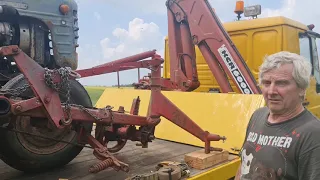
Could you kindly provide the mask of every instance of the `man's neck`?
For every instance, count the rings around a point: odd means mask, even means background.
[[[287,111],[284,113],[279,114],[270,112],[268,119],[268,122],[271,123],[278,123],[286,121],[296,116],[301,113],[304,109],[304,107],[302,105],[298,105],[297,107],[289,111]]]

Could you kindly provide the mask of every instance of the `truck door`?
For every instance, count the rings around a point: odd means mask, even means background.
[[[317,38],[320,38],[320,35],[312,31],[311,32],[307,31],[307,32],[299,34],[300,51],[300,55],[304,56],[306,58],[311,62],[312,66],[312,76],[314,76],[316,80],[316,92],[319,93],[320,91],[320,74],[319,59],[316,42]]]

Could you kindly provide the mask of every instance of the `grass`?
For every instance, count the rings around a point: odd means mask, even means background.
[[[93,106],[95,106],[96,103],[104,91],[106,87],[102,87],[90,86],[85,86],[86,91],[87,90],[90,97],[92,101]]]

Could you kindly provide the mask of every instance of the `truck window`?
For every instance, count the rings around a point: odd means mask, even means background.
[[[318,85],[319,83],[320,85],[320,76],[319,63],[318,50],[317,52],[316,38],[312,37],[311,37],[311,46],[313,61],[313,73],[316,79]]]
[[[299,37],[300,51],[300,55],[304,56],[307,59],[312,63],[310,64],[314,64],[312,62],[312,57],[311,44],[310,37],[309,37],[304,34],[300,34]]]
[[[300,55],[304,56],[306,58],[311,62],[312,66],[312,74],[315,78],[317,83],[317,92],[320,92],[320,79],[319,62],[318,53],[316,43],[316,38],[308,36],[309,35],[303,34],[299,34],[300,51]]]

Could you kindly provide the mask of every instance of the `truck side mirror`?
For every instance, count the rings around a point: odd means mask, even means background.
[[[320,84],[316,83],[316,93],[320,93]]]

